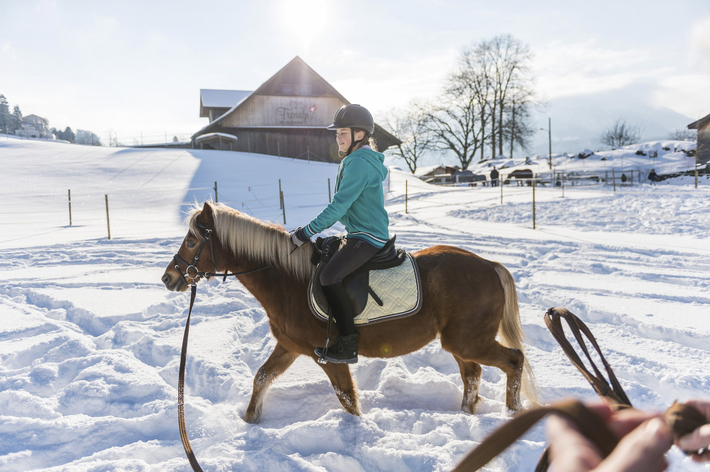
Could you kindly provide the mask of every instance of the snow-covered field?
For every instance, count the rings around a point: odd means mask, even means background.
[[[0,218],[0,471],[190,471],[177,430],[176,371],[189,296],[166,291],[159,279],[186,232],[182,211],[194,201],[214,196],[214,182],[218,180],[219,199],[260,218],[284,222],[278,203],[279,178],[285,198],[287,228],[305,223],[328,202],[328,177],[334,182],[336,166],[233,152],[150,149],[100,148],[0,138],[0,196],[5,203]],[[393,171],[387,196],[392,228],[401,246],[413,251],[438,243],[454,244],[505,264],[516,278],[529,359],[539,382],[544,402],[572,396],[593,400],[596,396],[544,327],[543,314],[550,306],[566,306],[591,327],[633,403],[640,408],[664,410],[674,400],[710,396],[710,247],[706,236],[710,223],[710,181],[703,176],[696,190],[691,177],[631,187],[570,187],[537,189],[537,230],[531,228],[531,188],[505,187],[503,205],[497,188],[444,189],[428,186],[403,173]],[[241,420],[250,396],[253,376],[275,346],[264,310],[237,281],[200,283],[190,339],[186,406],[188,430],[199,461],[207,471],[258,470],[293,471],[449,471],[466,452],[508,418],[504,408],[504,377],[498,369],[484,367],[479,412],[472,416],[459,411],[462,389],[457,363],[435,342],[415,353],[394,360],[363,359],[352,368],[360,393],[363,415],[355,418],[343,411],[324,372],[309,359],[300,359],[269,389],[260,425],[250,425]],[[544,446],[544,431],[540,425],[488,467],[496,471],[531,471]],[[692,464],[675,448],[668,454],[674,471],[710,469]],[[105,194],[109,200],[112,239],[107,241]],[[72,226],[68,225],[67,189],[72,191]],[[405,180],[409,180],[407,210],[405,214]]]

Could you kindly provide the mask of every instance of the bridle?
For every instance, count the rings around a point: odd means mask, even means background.
[[[271,268],[275,264],[270,264],[256,269],[235,273],[230,273],[226,270],[222,273],[218,273],[214,256],[213,229],[195,222],[196,226],[204,232],[201,243],[190,264],[176,252],[174,256],[172,262],[185,284],[191,288],[190,306],[184,332],[179,370],[178,389],[178,417],[180,434],[185,452],[192,467],[195,472],[203,472],[191,448],[187,432],[184,414],[184,385],[188,338],[191,314],[196,296],[197,283],[198,279],[216,276],[222,276],[224,282],[228,276],[243,275]],[[210,246],[210,252],[214,272],[199,271],[196,266],[199,260],[200,255],[208,241]],[[186,266],[184,274],[181,270],[179,262]]]
[[[230,273],[226,270],[222,273],[217,272],[214,254],[213,236],[213,229],[207,227],[196,222],[196,226],[204,231],[200,245],[191,262],[189,263],[182,257],[176,253],[173,258],[173,264],[185,284],[190,287],[196,287],[197,279],[218,276],[222,277],[225,282],[228,276],[234,276],[243,275],[271,268],[275,264],[270,264],[256,269],[234,273]],[[214,272],[209,272],[199,271],[196,266],[199,260],[200,255],[207,242],[209,242],[210,248],[210,254]],[[179,262],[186,266],[184,274],[181,270],[178,262]],[[194,271],[194,275],[190,274]]]

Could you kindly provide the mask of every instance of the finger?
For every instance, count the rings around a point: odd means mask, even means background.
[[[702,454],[698,455],[699,454],[694,454],[691,456],[693,461],[701,463],[704,462],[710,462],[710,451],[706,451]]]
[[[693,399],[684,403],[690,405],[698,409],[701,413],[705,415],[707,421],[710,422],[710,401],[705,400]]]
[[[591,470],[598,466],[601,462],[601,455],[596,447],[578,431],[574,425],[569,421],[563,418],[555,416],[550,416],[547,422],[547,436],[550,442],[550,448],[551,460],[554,464],[555,470],[574,472],[586,472]]]
[[[632,408],[616,411],[613,416],[609,419],[607,424],[611,430],[615,433],[618,438],[622,438],[638,427],[641,424],[651,419],[663,416],[660,412],[654,412],[650,413]]]
[[[664,421],[659,418],[654,418],[638,427],[622,439],[610,456],[603,462],[597,470],[599,472],[652,472],[665,470],[668,465],[664,457],[665,453],[672,444],[672,433]]]
[[[706,424],[696,429],[691,433],[683,436],[677,441],[677,445],[682,449],[688,451],[695,451],[710,446],[710,424]]]

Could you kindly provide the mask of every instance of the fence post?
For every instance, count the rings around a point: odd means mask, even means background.
[[[328,187],[329,203],[332,203],[331,192],[331,181],[329,177],[328,180]]]
[[[250,139],[251,138],[247,137],[248,149],[249,154],[251,152],[250,149]]]
[[[310,149],[309,151],[310,146],[307,146],[307,158],[309,164],[310,162]]]
[[[564,198],[565,184],[565,173],[562,173],[562,198]]]
[[[615,178],[615,173],[613,168],[612,171],[612,177],[613,185],[613,189],[614,193],[616,191]]]
[[[71,204],[71,192],[69,188],[68,191],[68,200],[69,218],[69,224],[71,227],[72,223]]]
[[[695,160],[695,182],[695,187],[697,190],[698,186],[698,170],[697,166],[698,166],[697,158],[697,154],[696,153]]]
[[[277,141],[277,149],[278,157],[280,157],[280,143],[281,142]]]
[[[285,205],[283,192],[280,191],[280,195],[281,207],[282,208],[284,225],[286,225],[286,220]]]
[[[501,204],[503,204],[503,192],[504,178],[503,180],[502,175],[501,173],[498,180],[499,186],[500,184],[501,198]]]
[[[283,209],[282,191],[281,184],[281,179],[279,179],[279,198],[280,208],[278,209]]]
[[[408,211],[408,180],[406,180],[405,183],[405,212],[407,215]]]
[[[106,211],[107,221],[108,237],[109,241],[111,239],[110,230],[109,208],[108,201],[108,197],[106,193],[105,195],[105,201]]]
[[[533,175],[533,229],[535,229],[535,178]]]
[[[215,181],[214,186],[215,199],[215,203],[218,203],[218,190],[217,181]]]

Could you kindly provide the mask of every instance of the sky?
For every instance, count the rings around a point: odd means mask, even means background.
[[[276,0],[216,2],[156,1],[0,1],[0,92],[24,113],[45,116],[55,128],[87,129],[105,139],[112,129],[124,144],[162,141],[165,136],[188,137],[208,122],[199,116],[199,88],[255,90],[297,54],[350,101],[367,106],[377,118],[394,107],[404,107],[410,100],[435,97],[463,47],[500,34],[511,34],[528,44],[534,55],[532,66],[539,99],[549,100],[644,86],[648,105],[668,108],[695,120],[710,113],[710,4],[709,0],[564,2],[548,0],[454,1],[439,0],[377,1]]]

